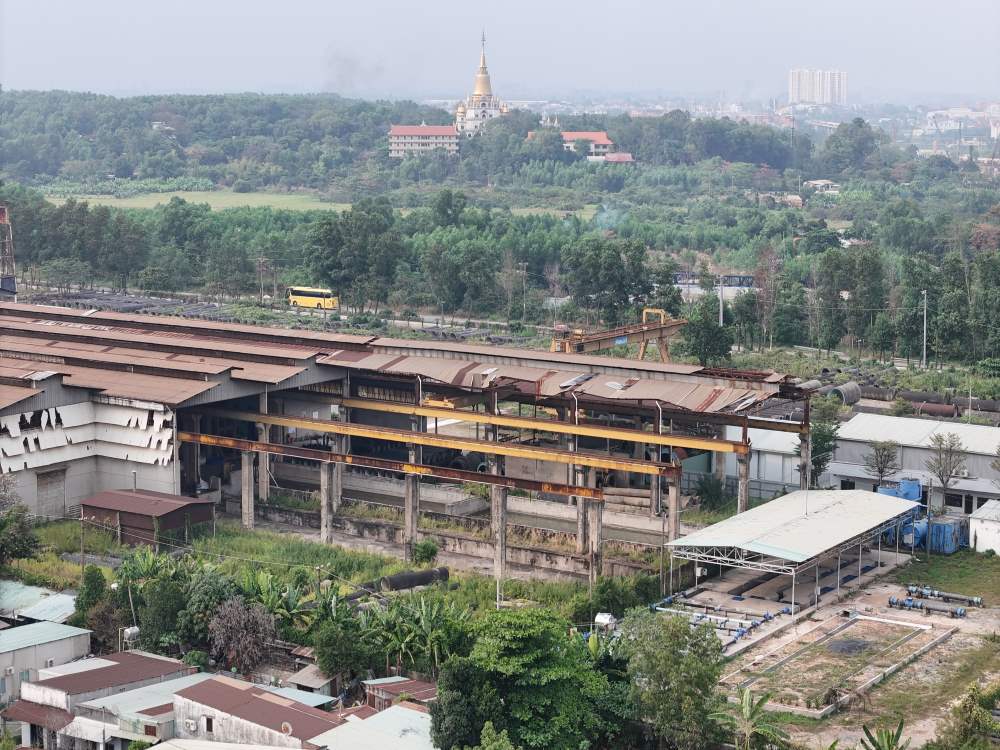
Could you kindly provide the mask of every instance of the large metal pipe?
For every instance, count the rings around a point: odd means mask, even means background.
[[[961,602],[971,606],[984,607],[982,597],[965,595],[932,589],[931,587],[914,584],[907,585],[908,592],[912,595],[921,598],[939,598],[946,601],[950,601]]]

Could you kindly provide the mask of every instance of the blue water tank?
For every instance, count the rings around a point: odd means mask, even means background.
[[[897,496],[901,498],[914,501],[918,501],[922,499],[922,488],[919,480],[911,478],[906,478],[899,480]]]
[[[962,541],[962,529],[964,519],[943,517],[934,519],[930,527],[930,552],[937,554],[953,554],[960,549]]]
[[[876,491],[880,494],[891,496],[914,501],[920,501],[922,498],[922,489],[919,480],[910,478],[899,479],[897,486],[889,487],[879,487]]]

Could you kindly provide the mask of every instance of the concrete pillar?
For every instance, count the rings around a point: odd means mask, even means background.
[[[721,452],[713,452],[712,457],[714,474],[717,479],[724,484],[726,479],[726,454]],[[725,426],[721,426],[718,431],[717,437],[724,440],[726,436]]]
[[[737,513],[742,513],[749,509],[749,468],[750,458],[749,454],[737,454],[738,485],[737,502]]]
[[[576,505],[577,527],[576,550],[577,554],[586,554],[589,548],[588,544],[589,530],[587,511],[587,500],[582,497],[575,497]],[[587,486],[587,467],[584,466],[574,465],[573,482],[576,486]]]
[[[333,462],[320,463],[320,539],[322,543],[328,544],[332,542],[333,517],[338,511],[342,495],[342,483],[343,465]]]
[[[507,515],[508,487],[491,484],[491,527],[494,540],[494,572],[499,588],[505,575],[507,539],[506,535]]]
[[[590,584],[595,584],[601,573],[602,561],[601,549],[602,545],[603,519],[604,502],[597,500],[586,500],[585,504],[587,511],[589,571]]]
[[[811,472],[811,440],[809,434],[800,434],[800,444],[801,448],[799,462],[800,484],[800,489],[806,489],[810,486]]]
[[[668,541],[672,541],[676,539],[680,536],[680,507],[679,486],[675,480],[671,480],[667,486],[668,537]]]
[[[264,452],[258,452],[258,493],[260,498],[263,503],[267,503],[269,498],[270,478],[270,455]],[[258,424],[257,428],[258,440],[262,442],[270,442],[270,432],[268,426],[264,424]],[[262,414],[268,414],[268,394],[265,392],[260,394],[259,399],[259,412]]]
[[[404,543],[406,560],[411,561],[413,554],[413,545],[417,540],[417,536],[419,509],[419,475],[411,474],[406,474],[404,478]]]
[[[254,490],[253,463],[254,453],[250,451],[241,451],[241,516],[243,528],[254,529]]]

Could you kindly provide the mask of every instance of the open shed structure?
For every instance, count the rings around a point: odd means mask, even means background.
[[[874,567],[881,565],[881,543],[884,532],[894,528],[898,554],[899,527],[914,515],[920,507],[918,503],[862,490],[799,490],[670,542],[671,569],[675,558],[693,561],[696,565],[695,585],[698,580],[698,565],[709,564],[776,575],[791,576],[791,601],[797,606],[796,587],[805,573],[814,572],[814,592],[809,604],[817,602],[820,595],[821,562],[836,560],[836,567],[823,576],[835,575],[836,583],[829,588],[840,590],[844,557],[857,555],[857,580],[862,577],[864,549],[878,549]]]
[[[119,543],[134,545],[147,544],[157,547],[164,533],[175,530],[183,530],[185,542],[189,539],[191,527],[197,523],[215,522],[215,502],[206,498],[194,498],[140,489],[136,490],[111,490],[103,492],[81,501],[81,520],[114,530]]]

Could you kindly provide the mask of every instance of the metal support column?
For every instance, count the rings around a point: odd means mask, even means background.
[[[839,600],[840,595],[841,581],[842,575],[841,571],[842,571],[841,563],[842,551],[838,551],[837,568],[837,596]]]
[[[863,545],[863,541],[859,541],[859,548],[858,571],[858,588],[860,589],[861,585],[862,567]]]
[[[792,575],[793,579],[792,583],[791,606],[791,610],[793,618],[795,617],[796,613],[796,574],[794,571]]]
[[[243,528],[254,529],[254,507],[255,499],[253,465],[254,452],[249,451],[241,451],[241,520]]]

